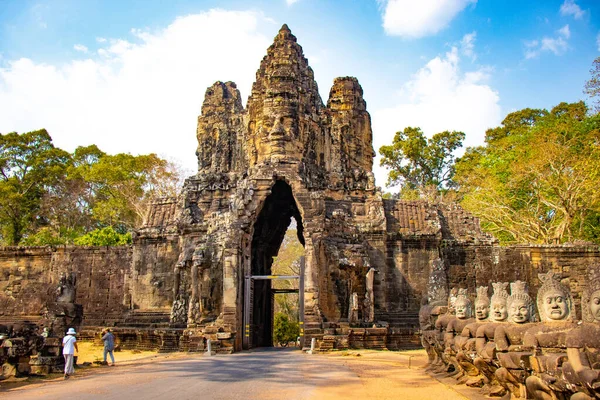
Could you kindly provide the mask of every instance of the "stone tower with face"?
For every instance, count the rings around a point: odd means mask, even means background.
[[[551,271],[547,273],[538,275],[542,285],[538,291],[537,298],[537,305],[540,316],[542,322],[567,321],[571,321],[575,320],[575,315],[573,308],[573,299],[569,289],[561,283],[557,275]]]

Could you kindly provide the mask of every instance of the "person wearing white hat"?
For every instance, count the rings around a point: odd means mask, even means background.
[[[70,375],[74,374],[74,357],[75,349],[78,353],[78,348],[75,337],[76,333],[74,328],[69,328],[66,335],[63,339],[63,356],[65,360],[64,379],[68,379]]]

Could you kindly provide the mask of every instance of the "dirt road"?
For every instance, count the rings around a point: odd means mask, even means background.
[[[273,349],[238,353],[229,356],[171,355],[136,361],[123,365],[78,371],[75,377],[66,381],[60,378],[0,392],[0,399],[93,399],[100,398],[104,400],[119,399],[269,399],[400,399],[404,400],[419,399],[428,400],[478,398],[476,392],[459,394],[453,386],[447,386],[428,376],[422,369],[425,357],[423,352],[400,353],[392,352],[350,352],[325,355],[309,355],[296,350],[281,350]]]

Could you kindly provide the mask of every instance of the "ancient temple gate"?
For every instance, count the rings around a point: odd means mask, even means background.
[[[326,106],[321,100],[312,70],[290,30],[284,24],[261,62],[246,108],[242,107],[240,94],[233,82],[217,82],[207,89],[197,129],[198,173],[186,180],[183,191],[177,202],[157,202],[150,212],[147,223],[136,234],[128,301],[133,307],[152,308],[170,306],[170,327],[188,330],[189,334],[219,335],[231,350],[272,344],[272,300],[271,267],[292,218],[296,221],[299,242],[305,247],[305,268],[298,278],[303,284],[300,290],[303,323],[307,339],[329,340],[333,337],[348,337],[351,328],[362,330],[367,337],[375,322],[384,327],[380,347],[390,347],[390,335],[397,334],[395,341],[416,340],[417,315],[433,260],[438,259],[449,241],[458,242],[475,238],[478,242],[491,244],[494,240],[482,233],[476,220],[459,209],[448,210],[421,202],[404,202],[382,199],[381,190],[375,187],[372,169],[373,157],[371,121],[361,87],[355,77],[335,78]],[[406,329],[401,334],[386,328],[395,326]],[[171,270],[161,270],[160,266],[170,264]]]
[[[304,257],[301,257],[299,275],[250,275],[245,278],[244,293],[244,329],[243,348],[247,349],[272,345],[272,334],[273,330],[272,315],[273,295],[277,293],[299,293],[299,320],[300,330],[299,335],[300,341],[300,345],[304,346],[304,270],[305,262]],[[268,283],[278,279],[291,280],[298,280],[298,289],[272,289]],[[256,285],[261,292],[258,297],[255,295]],[[262,304],[258,299],[267,300]]]

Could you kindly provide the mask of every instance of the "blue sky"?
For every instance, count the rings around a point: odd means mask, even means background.
[[[260,61],[281,25],[286,22],[298,39],[314,71],[324,103],[335,76],[357,76],[372,117],[375,149],[392,141],[393,133],[407,126],[419,126],[429,135],[445,130],[462,130],[467,134],[466,145],[481,145],[486,129],[498,125],[506,113],[527,107],[548,109],[562,101],[586,100],[582,91],[594,59],[600,55],[600,2],[591,0],[541,0],[537,1],[489,0],[352,0],[159,1],[59,0],[47,1],[0,0],[0,133],[47,128],[57,145],[67,150],[94,143],[107,152],[156,153],[174,160],[195,172],[196,123],[206,88],[216,81],[235,81],[246,100]],[[385,184],[385,172],[375,166],[377,185]]]

